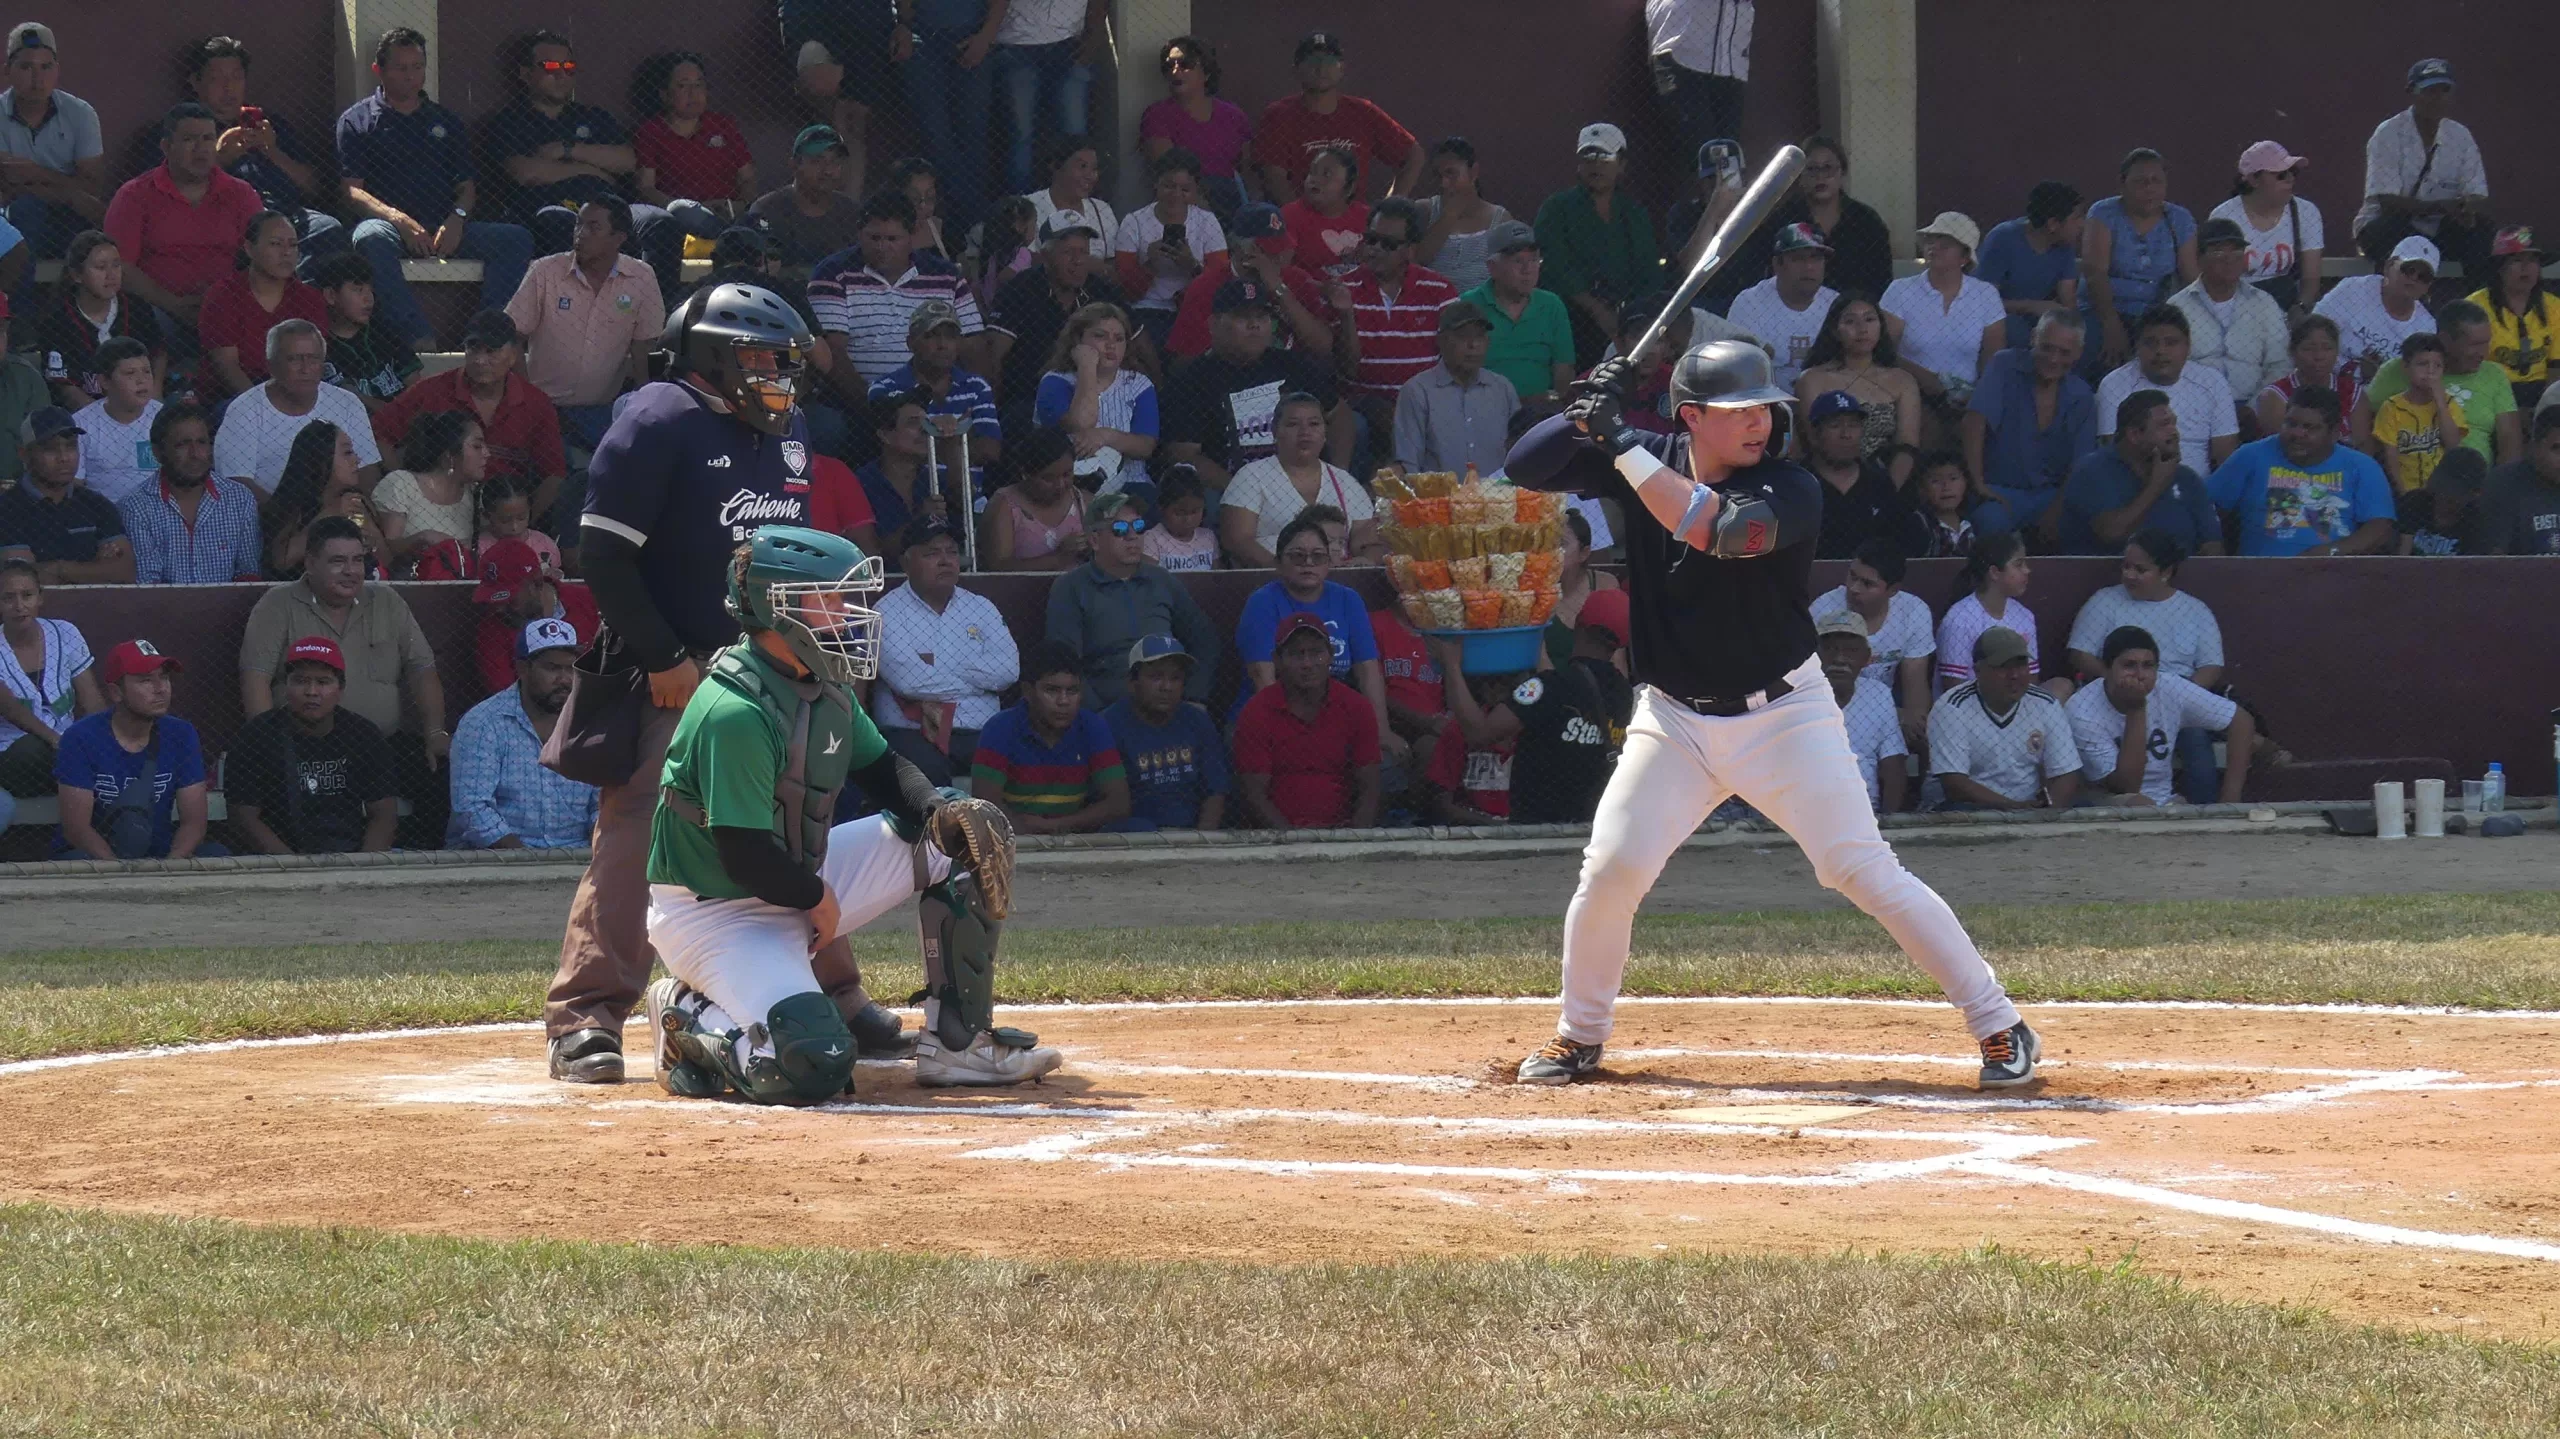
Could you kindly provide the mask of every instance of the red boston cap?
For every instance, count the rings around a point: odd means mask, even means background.
[[[1275,629],[1274,644],[1275,651],[1299,632],[1312,632],[1325,637],[1330,645],[1331,635],[1322,617],[1309,611],[1291,611],[1280,619]]]
[[[341,648],[335,641],[323,636],[306,636],[293,642],[285,654],[285,664],[288,669],[294,664],[308,662],[325,664],[343,676],[346,671],[346,665]]]
[[[557,570],[529,543],[519,538],[493,544],[482,559],[482,575],[474,596],[475,603],[488,603],[509,600],[517,587],[537,575],[557,580]]]

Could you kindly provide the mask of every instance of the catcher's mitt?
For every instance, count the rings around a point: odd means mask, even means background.
[[[1000,807],[980,798],[961,798],[939,805],[927,819],[926,833],[933,846],[974,877],[989,918],[1001,921],[1009,914],[1010,880],[1015,858],[1015,838],[1009,819]]]

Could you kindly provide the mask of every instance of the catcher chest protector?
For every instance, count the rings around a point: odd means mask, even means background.
[[[784,762],[777,780],[775,825],[787,851],[796,859],[814,868],[825,856],[837,798],[849,772],[852,716],[850,694],[838,687],[786,677],[748,641],[721,652],[709,667],[712,678],[755,700],[776,725],[785,742]]]

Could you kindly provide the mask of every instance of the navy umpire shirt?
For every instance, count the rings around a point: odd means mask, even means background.
[[[789,437],[770,436],[712,408],[688,384],[658,381],[637,391],[600,441],[591,461],[583,524],[620,536],[639,548],[637,568],[653,604],[684,646],[704,652],[734,643],[741,631],[725,609],[728,565],[734,548],[765,524],[809,524],[810,453],[805,422],[795,410]]]
[[[1509,454],[1505,474],[1520,487],[1618,500],[1627,521],[1620,538],[1629,572],[1632,665],[1637,682],[1652,685],[1674,699],[1736,699],[1765,688],[1808,660],[1815,648],[1809,582],[1822,515],[1821,482],[1804,468],[1771,455],[1716,487],[1723,496],[1762,496],[1775,514],[1775,548],[1756,556],[1728,558],[1702,552],[1673,537],[1645,506],[1604,449],[1583,437],[1561,413],[1532,428]],[[1647,450],[1677,474],[1689,475],[1688,436],[1684,433],[1648,441]]]

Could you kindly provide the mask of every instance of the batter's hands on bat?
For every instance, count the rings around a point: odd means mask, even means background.
[[[1586,383],[1564,411],[1574,425],[1590,440],[1615,454],[1624,453],[1633,443],[1633,435],[1626,429],[1622,401],[1616,393]]]
[[[650,672],[649,687],[653,706],[664,709],[683,709],[700,683],[702,672],[697,662],[688,656],[669,669]]]
[[[1601,362],[1575,387],[1577,394],[1595,391],[1605,392],[1622,400],[1630,393],[1635,370],[1635,361],[1633,356],[1619,356]]]

